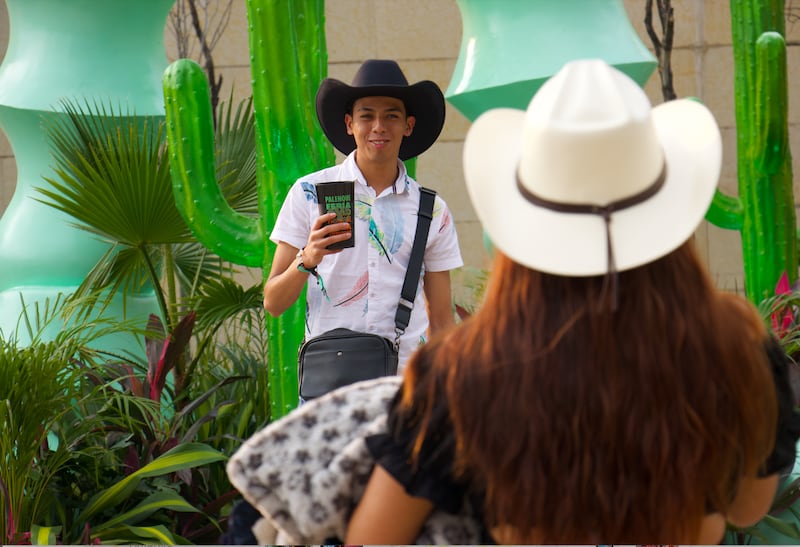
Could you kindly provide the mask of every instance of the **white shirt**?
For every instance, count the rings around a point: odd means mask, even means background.
[[[316,182],[355,180],[355,246],[325,257],[317,268],[321,284],[311,275],[307,286],[305,333],[307,339],[335,328],[346,328],[357,331],[378,334],[394,340],[395,334],[394,319],[415,233],[420,194],[418,183],[409,177],[403,163],[398,160],[399,174],[394,184],[377,196],[357,167],[354,151],[339,165],[321,170],[302,177],[292,186],[283,204],[270,237],[275,244],[281,241],[299,249],[305,246],[313,223],[320,215],[314,186]],[[425,342],[428,319],[423,290],[423,277],[425,272],[447,271],[463,265],[452,215],[443,200],[437,194],[415,301],[409,324],[400,340],[399,372],[417,346]]]

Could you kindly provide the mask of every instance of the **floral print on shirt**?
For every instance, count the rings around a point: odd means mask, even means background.
[[[315,185],[307,182],[301,182],[301,186],[304,192],[307,201],[317,204],[318,203],[318,199]]]
[[[368,294],[367,291],[369,283],[369,278],[368,273],[366,270],[358,279],[350,291],[339,301],[334,304],[334,307],[344,306],[348,306],[360,300]]]
[[[391,264],[393,255],[399,251],[403,243],[403,235],[405,224],[405,219],[396,208],[388,204],[385,200],[392,199],[391,195],[380,200],[376,200],[370,196],[358,196],[355,210],[357,218],[368,223],[369,243]],[[379,227],[376,217],[381,222]]]
[[[451,224],[452,220],[449,210],[445,210],[441,222],[438,232],[441,233]],[[440,207],[439,210],[435,210],[433,214],[433,219],[442,211]]]

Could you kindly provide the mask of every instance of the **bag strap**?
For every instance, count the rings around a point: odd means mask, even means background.
[[[423,261],[424,252],[427,241],[436,195],[436,191],[420,186],[420,198],[416,230],[410,258],[395,317],[395,330],[396,334],[394,342],[395,349],[399,349],[399,340],[409,323],[416,296],[419,278]]]

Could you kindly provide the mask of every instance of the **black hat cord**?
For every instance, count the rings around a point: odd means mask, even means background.
[[[615,201],[603,206],[592,204],[570,203],[557,202],[546,199],[533,193],[522,184],[517,173],[516,182],[517,188],[526,200],[535,205],[561,213],[576,214],[590,214],[597,215],[603,218],[605,225],[607,252],[607,271],[604,279],[601,293],[603,300],[609,289],[609,283],[611,284],[612,298],[612,312],[616,311],[618,302],[618,274],[614,258],[610,229],[611,217],[613,213],[641,203],[653,196],[662,188],[666,179],[667,168],[665,163],[660,173],[654,182],[642,191],[626,198]]]

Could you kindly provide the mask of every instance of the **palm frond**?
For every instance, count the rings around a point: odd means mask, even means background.
[[[140,248],[124,247],[120,248],[120,244],[113,244],[92,268],[74,294],[74,307],[77,311],[77,317],[87,318],[94,312],[101,312],[112,304],[120,291],[127,295],[145,295],[153,292],[154,284],[158,283],[157,269],[160,268],[161,257],[149,247]],[[122,299],[122,313],[127,314],[127,301]],[[162,303],[162,313],[166,305]]]
[[[258,215],[257,170],[255,147],[255,121],[252,97],[240,101],[234,113],[233,100],[233,91],[227,101],[221,103],[216,126],[217,164],[217,176],[222,193],[233,208],[243,214]]]
[[[162,121],[154,117],[138,117],[134,114],[95,103],[78,104],[65,100],[63,106],[66,114],[46,123],[45,128],[52,144],[55,178],[45,178],[53,188],[42,187],[37,189],[44,197],[41,201],[75,218],[79,226],[108,240],[134,247],[146,244],[173,243],[191,240],[190,233],[174,203]]]
[[[203,287],[202,297],[198,302],[197,310],[198,328],[215,330],[226,321],[243,313],[250,310],[260,310],[263,306],[262,301],[263,297],[260,284],[246,289],[234,280],[227,278],[220,279],[207,282]]]
[[[209,281],[233,275],[235,270],[231,264],[224,261],[217,255],[207,249],[197,242],[177,244],[172,246],[172,257],[175,271],[183,293],[186,297],[191,298],[198,293],[198,288]]]

